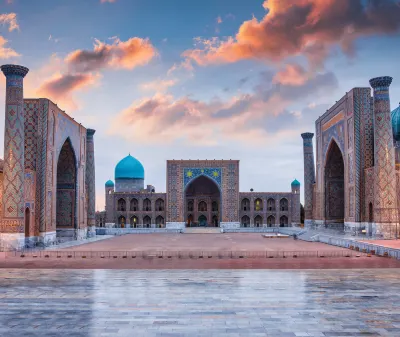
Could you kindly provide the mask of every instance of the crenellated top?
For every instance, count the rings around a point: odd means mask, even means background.
[[[23,66],[10,64],[5,64],[7,65],[2,65],[0,68],[6,77],[10,75],[17,75],[23,77],[27,76],[26,75],[29,71],[29,69]]]
[[[377,88],[384,87],[388,87],[391,85],[393,78],[389,76],[382,76],[384,77],[380,77],[374,78],[369,81],[372,88],[376,89]]]

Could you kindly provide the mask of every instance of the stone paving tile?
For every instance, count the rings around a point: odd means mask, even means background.
[[[2,269],[0,273],[0,336],[14,337],[29,336],[94,336],[224,336],[313,337],[377,336],[400,337],[400,269],[342,270],[109,270],[40,270]]]

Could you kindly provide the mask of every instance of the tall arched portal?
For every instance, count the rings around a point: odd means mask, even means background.
[[[345,193],[344,192],[344,163],[342,154],[336,142],[332,141],[328,150],[325,167],[325,213],[326,225],[342,229],[344,225]]]
[[[76,229],[76,206],[77,172],[76,157],[69,138],[68,138],[63,145],[58,158],[57,167],[57,190],[56,213],[56,222],[57,236],[70,237],[74,237],[74,229]]]
[[[186,187],[185,194],[185,218],[186,226],[190,226],[192,227],[199,226],[218,227],[221,220],[221,193],[216,183],[206,176],[200,176],[195,179]]]

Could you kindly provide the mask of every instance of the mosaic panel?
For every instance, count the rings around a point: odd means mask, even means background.
[[[74,215],[72,206],[75,202],[75,190],[63,190],[57,189],[57,210],[56,227],[74,227]]]
[[[313,185],[315,181],[315,169],[314,162],[313,147],[312,143],[313,133],[306,133],[302,134],[303,142],[304,169],[304,182],[305,204],[304,202],[305,218],[310,219],[312,218],[313,200]]]
[[[222,175],[221,168],[209,168],[205,167],[207,168],[184,168],[183,171],[184,185],[184,189],[191,182],[197,178],[202,175],[207,177],[214,181],[217,185],[221,188]]]
[[[371,84],[374,88],[374,122],[375,132],[374,136],[375,164],[375,188],[374,192],[375,208],[375,219],[377,223],[393,222],[397,222],[397,199],[394,150],[389,96],[389,86],[392,79],[387,77],[376,80],[371,80]]]
[[[25,169],[36,170],[37,146],[38,139],[37,134],[38,123],[39,103],[36,99],[31,101],[24,101],[24,109],[25,115],[24,126],[25,132],[24,130],[25,154]]]
[[[95,131],[88,128],[87,132],[86,143],[86,179],[87,209],[88,225],[95,225],[95,169],[94,146],[94,140],[93,138]]]
[[[326,156],[327,150],[332,138],[335,139],[339,147],[343,154],[345,148],[344,141],[345,137],[344,136],[344,121],[342,120],[336,124],[328,129],[322,134],[323,142],[323,153],[325,158]]]

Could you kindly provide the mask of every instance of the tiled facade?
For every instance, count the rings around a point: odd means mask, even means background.
[[[1,68],[6,76],[6,134],[4,167],[2,173],[3,182],[0,187],[2,196],[2,205],[0,224],[0,245],[13,247],[30,246],[40,243],[46,245],[54,243],[59,240],[86,236],[88,217],[88,205],[95,202],[93,193],[87,193],[88,190],[94,191],[94,166],[92,168],[93,179],[89,179],[85,186],[87,130],[48,99],[23,99],[23,78],[21,71],[27,72],[26,68],[13,65],[6,65]],[[94,206],[92,206],[92,217],[94,226]],[[17,121],[15,111],[21,111]],[[15,170],[20,172],[19,167],[23,167],[20,176]],[[90,158],[94,164],[94,153]],[[94,147],[89,144],[89,150]]]
[[[389,93],[390,77],[383,77],[370,80],[371,86],[375,89],[372,97],[370,88],[355,88],[348,92],[316,121],[316,163],[315,182],[310,179],[305,179],[305,210],[305,224],[309,225],[342,227],[347,231],[363,230],[368,233],[385,237],[397,236],[398,214],[397,197],[398,191],[396,183],[395,156],[390,109]],[[315,165],[309,161],[305,154],[304,161],[305,177],[312,177]],[[309,156],[313,156],[312,144],[307,149],[312,152]],[[311,201],[309,199],[309,190],[313,191]],[[307,211],[307,205],[311,205],[311,210]]]
[[[136,192],[132,191],[118,192],[114,186],[106,184],[105,191],[106,206],[105,211],[96,213],[96,225],[101,226],[110,226],[136,228],[181,228],[202,225],[226,228],[279,226],[288,226],[300,224],[300,185],[292,185],[292,191],[285,193],[275,193],[261,192],[239,193],[239,160],[167,160],[167,193],[156,193],[154,187],[149,184],[147,188]],[[247,209],[241,206],[247,201],[249,205]],[[272,201],[270,201],[274,200],[274,208],[268,209]]]

